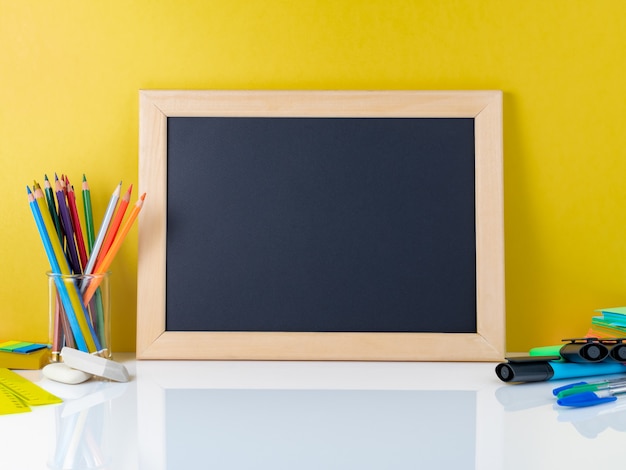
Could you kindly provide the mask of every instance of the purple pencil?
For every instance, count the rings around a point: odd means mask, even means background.
[[[75,275],[81,273],[80,263],[74,237],[74,232],[71,220],[71,216],[65,199],[65,195],[60,182],[57,177],[55,183],[55,188],[58,204],[58,208],[61,221],[66,237],[67,248],[69,253],[69,263]]]

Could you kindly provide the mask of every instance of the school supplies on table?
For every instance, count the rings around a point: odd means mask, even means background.
[[[31,411],[30,407],[51,404],[61,403],[62,399],[52,394],[16,373],[6,368],[0,368],[0,414],[6,414],[26,412]]]
[[[133,225],[145,198],[144,193],[129,216],[124,219],[131,193],[132,184],[125,194],[116,213],[116,207],[120,199],[121,181],[115,188],[110,199],[97,236],[94,232],[93,213],[91,202],[91,189],[84,174],[82,184],[83,213],[84,227],[82,226],[74,189],[67,175],[55,175],[53,188],[48,177],[44,175],[44,191],[35,180],[32,190],[27,186],[28,201],[50,265],[51,295],[56,297],[52,346],[52,358],[57,359],[62,347],[67,345],[85,352],[106,355],[111,351],[105,327],[103,302],[109,301],[102,296],[100,284],[118,251],[121,244]]]
[[[26,369],[35,370],[40,369],[50,361],[50,351],[47,345],[43,344],[17,341],[0,342],[0,367],[11,369]]]

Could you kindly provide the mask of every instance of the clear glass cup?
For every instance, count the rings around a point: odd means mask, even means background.
[[[60,360],[60,353],[63,346],[68,346],[91,353],[95,353],[106,358],[111,358],[111,312],[109,272],[101,274],[83,275],[70,275],[48,272],[49,311],[49,341],[51,345],[51,360],[55,362]]]

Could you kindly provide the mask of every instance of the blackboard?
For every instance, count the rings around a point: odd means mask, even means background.
[[[482,343],[488,357],[500,359],[502,349],[486,338],[481,290],[497,300],[489,317],[497,331],[493,338],[503,337],[503,254],[497,255],[501,240],[501,137],[490,120],[488,127],[495,143],[485,144],[485,108],[496,107],[495,120],[500,114],[499,92],[464,92],[473,98],[483,97],[480,112],[469,115],[433,108],[434,92],[217,92],[143,92],[161,115],[159,126],[140,134],[140,190],[159,194],[152,213],[144,207],[140,227],[138,318],[138,357],[150,357],[143,348],[152,349],[167,336],[180,339],[180,345],[166,348],[165,357],[246,359],[384,359],[403,360],[438,359],[482,357],[471,352],[438,353],[465,344]],[[155,316],[142,325],[148,297],[151,311],[159,297],[157,335],[146,343],[142,336]],[[482,264],[487,257],[480,251],[485,229],[497,259],[489,268],[487,287]],[[164,102],[180,107],[181,95],[185,98],[182,112],[164,112]],[[376,106],[369,110],[359,109],[374,97]],[[483,216],[500,218],[483,223]],[[141,268],[148,258],[149,272]]]

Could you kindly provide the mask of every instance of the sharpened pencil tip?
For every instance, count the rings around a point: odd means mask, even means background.
[[[83,180],[81,181],[86,182],[86,177],[84,173],[83,176]]]
[[[27,194],[32,194],[32,192],[29,186],[26,186],[27,192]]]

